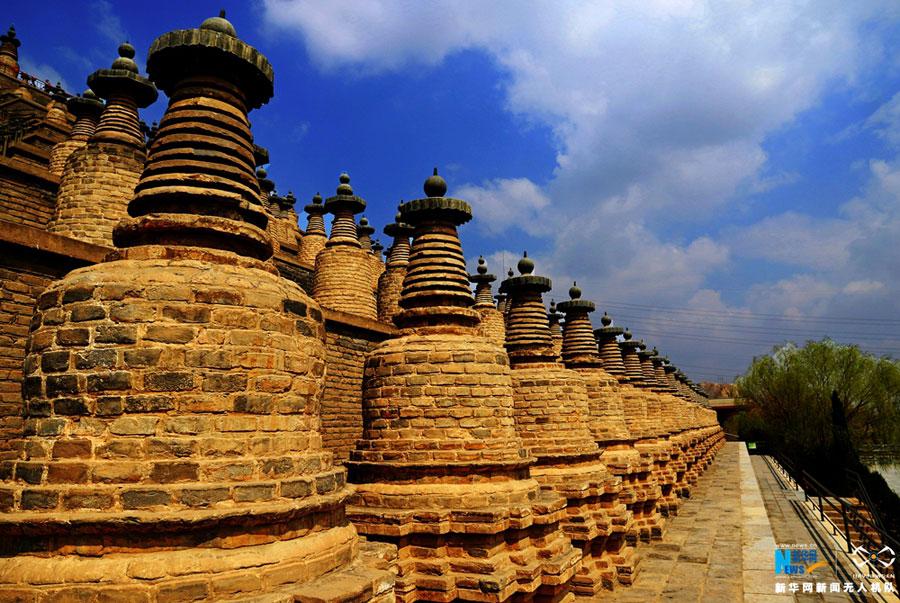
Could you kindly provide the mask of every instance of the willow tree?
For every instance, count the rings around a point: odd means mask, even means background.
[[[832,394],[836,392],[853,443],[857,448],[880,444],[900,445],[900,362],[886,357],[877,357],[863,352],[856,346],[839,344],[829,339],[816,342],[811,341],[801,348],[791,343],[777,348],[770,355],[754,359],[746,374],[737,381],[741,395],[762,418],[767,434],[778,448],[794,457],[825,460],[834,449],[834,422],[832,408]]]

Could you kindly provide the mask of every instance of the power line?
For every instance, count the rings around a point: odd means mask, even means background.
[[[767,346],[772,346],[781,345],[788,342],[788,339],[777,341],[770,340],[768,341],[737,339],[703,335],[694,335],[650,330],[644,329],[637,335],[651,335],[655,336],[698,341],[726,343],[740,345]],[[859,347],[877,352],[896,353],[898,349],[864,346]]]
[[[845,337],[858,339],[862,336],[869,336],[884,335],[883,328],[881,333],[861,332],[849,333],[841,331],[813,331],[819,327],[811,326],[806,328],[778,327],[769,327],[745,325],[732,325],[714,322],[692,320],[659,316],[642,316],[631,314],[621,314],[617,313],[615,317],[620,324],[624,321],[645,322],[668,323],[686,326],[694,326],[709,329],[720,329],[750,333],[795,335],[800,336],[822,336]],[[876,328],[876,325],[865,325],[864,328]]]
[[[607,306],[644,309],[707,316],[711,315],[722,316],[738,319],[760,319],[777,320],[793,322],[824,322],[874,324],[893,324],[900,325],[900,319],[884,319],[849,317],[787,317],[777,314],[742,311],[700,310],[688,308],[682,308],[629,303],[610,300],[601,300],[596,303],[601,306]]]

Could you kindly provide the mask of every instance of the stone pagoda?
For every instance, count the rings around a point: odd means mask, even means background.
[[[373,280],[371,288],[373,295],[377,292],[378,281],[385,268],[384,263],[381,259],[380,254],[380,250],[384,248],[379,245],[379,250],[375,249],[376,240],[371,239],[376,230],[369,222],[366,216],[361,216],[357,229],[357,235],[362,249],[368,253],[367,259],[369,263],[369,270]]]
[[[631,584],[636,576],[640,558],[629,543],[637,541],[633,509],[647,499],[645,484],[647,477],[639,454],[636,450],[625,423],[621,397],[618,392],[616,380],[604,370],[597,351],[597,346],[588,314],[596,309],[594,303],[581,298],[581,290],[574,284],[569,291],[570,299],[557,306],[565,315],[563,335],[562,358],[566,367],[577,372],[585,384],[588,396],[589,428],[602,453],[601,460],[610,472],[620,480],[620,489],[610,501],[611,508],[620,509],[615,516],[612,532],[603,544],[603,554],[599,557],[605,575],[611,574],[621,584]]]
[[[313,284],[313,297],[324,307],[365,317],[374,320],[378,318],[375,293],[376,279],[370,251],[362,248],[358,236],[354,215],[361,212],[366,206],[365,200],[354,194],[348,174],[342,173],[339,178],[340,183],[334,196],[327,199],[324,204],[326,211],[334,215],[330,236],[323,249],[316,257]]]
[[[401,220],[414,226],[409,264],[400,301],[401,311],[393,318],[401,333],[377,345],[367,358],[363,388],[363,434],[347,464],[357,491],[347,512],[359,531],[369,538],[398,544],[399,570],[395,591],[400,601],[485,601],[528,600],[545,589],[555,594],[565,577],[569,547],[557,524],[565,515],[565,499],[541,489],[528,470],[534,459],[528,456],[515,430],[513,397],[508,360],[503,348],[478,334],[480,316],[474,308],[456,226],[471,220],[471,207],[464,201],[445,197],[447,183],[436,173],[425,181],[425,197],[401,205]]]
[[[563,341],[563,330],[559,320],[565,315],[558,311],[555,300],[551,300],[547,315],[549,323],[553,349],[557,356],[561,358]]]
[[[18,49],[21,45],[21,41],[16,36],[16,31],[14,26],[10,25],[6,33],[0,36],[0,73],[4,74],[16,80],[20,70],[18,62]]]
[[[81,96],[72,96],[66,102],[67,110],[75,116],[75,122],[67,139],[56,144],[51,151],[49,165],[50,172],[58,176],[62,175],[66,161],[73,152],[86,146],[90,138],[96,130],[104,105],[89,87]]]
[[[88,77],[88,86],[101,98],[106,99],[106,106],[101,115],[97,127],[85,146],[72,152],[63,167],[55,211],[49,230],[55,233],[103,246],[112,246],[113,230],[120,220],[128,216],[128,204],[132,197],[147,156],[145,139],[140,127],[138,109],[146,107],[157,99],[157,88],[145,77],[140,75],[134,59],[135,48],[126,42],[119,46],[117,58],[109,69],[98,70]],[[170,157],[174,165],[183,164],[186,158]]]
[[[114,232],[119,250],[109,260],[70,272],[40,295],[25,358],[25,426],[17,460],[1,463],[0,524],[3,554],[0,560],[0,600],[47,598],[57,600],[228,601],[267,595],[266,600],[389,600],[391,575],[357,566],[358,536],[344,514],[345,472],[320,445],[319,414],[325,367],[324,327],[319,307],[299,286],[276,275],[256,178],[248,113],[272,97],[273,72],[265,56],[238,38],[232,25],[221,16],[205,20],[199,29],[173,31],[156,38],[149,52],[148,73],[170,100],[126,218]]]
[[[636,444],[639,451],[647,450],[652,453],[654,460],[654,475],[661,490],[661,496],[657,503],[657,507],[663,516],[676,515],[678,504],[676,487],[676,474],[674,467],[670,467],[671,456],[676,446],[669,438],[672,430],[663,419],[663,408],[666,403],[659,391],[659,385],[652,362],[654,351],[648,350],[644,341],[639,341],[637,355],[641,370],[641,378],[632,383],[641,389],[646,399],[646,428],[643,439]]]
[[[509,313],[506,344],[510,359],[517,428],[526,450],[538,460],[531,470],[532,476],[545,488],[564,496],[567,501],[567,518],[562,528],[583,554],[582,566],[573,582],[575,594],[592,597],[604,587],[612,588],[617,581],[616,569],[605,548],[607,541],[613,537],[622,542],[628,521],[626,508],[616,500],[622,482],[610,474],[600,459],[601,451],[588,427],[591,420],[585,383],[579,374],[564,367],[553,350],[549,324],[542,297],[551,287],[550,279],[532,274],[535,265],[526,255],[518,263],[519,276],[507,280],[505,288],[508,294]]]
[[[375,228],[369,224],[367,217],[363,215],[356,227],[357,235],[361,247],[364,251],[371,252],[372,248],[372,239],[371,235],[375,233]]]
[[[646,420],[646,411],[647,403],[645,394],[631,383],[641,378],[640,365],[636,355],[638,342],[633,340],[630,332],[626,328],[622,333],[623,341],[617,342],[614,335],[611,339],[620,350],[621,370],[611,357],[608,365],[606,359],[612,356],[608,343],[609,334],[600,334],[598,343],[605,366],[610,366],[619,382],[617,389],[622,401],[622,408],[626,425],[629,435],[629,445],[639,452],[639,458],[632,469],[637,475],[638,500],[628,507],[633,511],[635,522],[635,531],[629,534],[630,541],[637,537],[645,541],[661,537],[663,521],[657,505],[661,490],[654,474],[654,450],[646,447],[638,447],[638,443],[645,439],[649,430]],[[603,353],[604,344],[607,348],[607,353]]]
[[[67,100],[71,97],[62,88],[59,81],[57,84],[48,90],[50,97],[46,110],[44,121],[49,124],[53,124],[59,128],[67,130],[70,126],[68,113],[66,107]]]
[[[413,228],[401,220],[401,213],[397,212],[394,223],[387,224],[383,230],[386,235],[392,237],[392,242],[384,271],[379,278],[377,291],[378,315],[378,320],[391,324],[394,316],[399,310],[399,302],[404,280],[409,262],[410,244],[410,237],[413,232]]]
[[[674,390],[668,383],[664,368],[667,359],[660,355],[657,349],[653,348],[647,355],[655,378],[655,384],[652,388],[660,400],[660,414],[659,423],[669,445],[669,454],[668,471],[672,473],[674,477],[673,484],[668,488],[663,485],[663,494],[667,508],[667,512],[671,515],[676,513],[679,502],[678,498],[687,495],[686,464],[685,452],[690,440],[683,435],[687,426],[682,426],[678,416],[681,400],[673,395]]]
[[[286,195],[272,194],[269,198],[269,207],[272,238],[277,241],[280,250],[291,256],[298,254],[303,235],[299,228],[298,217],[295,211],[296,198],[291,190]]]
[[[491,284],[496,280],[495,275],[487,273],[487,268],[484,258],[480,256],[476,268],[476,274],[469,275],[469,281],[475,284],[475,303],[474,307],[479,313],[481,318],[480,329],[481,335],[500,345],[505,345],[505,317],[494,304],[491,288]]]
[[[327,241],[327,234],[325,229],[324,214],[326,211],[320,194],[316,193],[311,203],[305,206],[304,209],[308,216],[308,221],[306,230],[300,244],[300,250],[298,256],[298,260],[310,266],[314,266],[317,257],[320,251],[324,248]]]

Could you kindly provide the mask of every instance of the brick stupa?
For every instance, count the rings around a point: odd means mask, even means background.
[[[369,222],[367,216],[361,216],[357,229],[357,235],[362,249],[368,253],[367,258],[369,265],[369,272],[372,278],[371,289],[373,296],[377,290],[378,281],[385,267],[380,255],[380,251],[373,249],[376,242],[372,237],[376,230]]]
[[[147,156],[145,139],[140,127],[138,109],[148,106],[157,99],[157,90],[151,81],[140,75],[134,58],[135,50],[129,43],[123,43],[118,50],[119,56],[108,69],[100,69],[87,78],[88,86],[101,98],[106,99],[106,106],[101,115],[97,127],[85,146],[74,151],[64,165],[60,182],[56,208],[49,231],[99,245],[112,246],[113,229],[120,220],[128,216],[128,205],[132,198]]]
[[[410,237],[413,232],[413,228],[402,221],[399,211],[395,217],[395,221],[384,227],[384,233],[392,238],[392,243],[384,271],[378,279],[378,320],[391,324],[395,315],[399,310],[399,303],[404,280],[409,262],[410,246]]]
[[[647,493],[641,478],[646,482],[647,474],[642,472],[642,463],[625,423],[621,397],[618,392],[616,379],[604,370],[597,351],[597,345],[588,315],[596,308],[592,301],[581,299],[581,290],[575,284],[569,291],[570,299],[556,306],[565,314],[562,349],[562,358],[566,367],[578,373],[587,388],[589,417],[587,423],[602,453],[601,460],[610,472],[620,480],[620,486],[615,498],[610,501],[614,508],[621,504],[621,510],[616,513],[611,533],[603,544],[600,565],[605,575],[610,575],[618,583],[631,585],[638,572],[640,557],[628,542],[637,540],[633,509],[647,499]]]
[[[314,266],[318,255],[324,248],[328,238],[326,233],[324,217],[325,209],[320,194],[316,193],[311,202],[305,206],[304,210],[308,216],[307,228],[301,241],[298,256],[299,261],[310,266]]]
[[[674,390],[668,381],[665,371],[666,359],[654,348],[648,356],[652,366],[656,384],[653,389],[660,398],[660,423],[664,427],[670,447],[669,452],[670,456],[668,468],[674,475],[674,482],[669,492],[664,488],[664,495],[667,500],[668,514],[675,514],[679,503],[678,497],[689,496],[689,487],[686,475],[687,467],[686,453],[691,440],[686,435],[689,424],[680,420],[680,410],[683,402],[674,395]]]
[[[564,314],[558,311],[555,300],[551,300],[547,315],[549,323],[553,349],[557,356],[561,358],[563,342],[563,329],[559,319],[563,318]]]
[[[656,462],[657,450],[654,445],[647,445],[653,430],[649,423],[647,410],[648,406],[647,394],[638,385],[642,380],[640,361],[637,355],[641,342],[634,340],[630,331],[626,328],[618,344],[624,367],[624,373],[616,376],[619,381],[619,389],[623,402],[623,409],[627,427],[632,438],[632,444],[640,454],[642,468],[647,470],[646,479],[642,474],[641,479],[647,498],[643,503],[635,507],[635,518],[640,538],[645,541],[654,538],[661,539],[664,522],[658,504],[662,494],[659,482],[657,481]]]
[[[479,316],[470,289],[456,226],[471,220],[471,208],[466,202],[444,196],[447,184],[436,173],[424,183],[427,197],[402,204],[401,219],[414,227],[410,261],[395,322],[401,333],[379,344],[367,358],[363,388],[364,433],[347,464],[357,491],[347,511],[359,531],[369,538],[396,543],[399,548],[399,571],[395,594],[400,601],[484,601],[529,600],[544,589],[556,594],[565,557],[553,554],[563,537],[557,523],[565,514],[565,500],[549,492],[543,492],[527,470],[532,463],[515,431],[512,389],[507,356],[502,347],[478,334]]]
[[[475,274],[469,276],[469,281],[475,284],[475,303],[474,307],[479,313],[481,318],[480,329],[480,334],[499,345],[505,345],[506,332],[505,327],[505,318],[501,311],[496,308],[492,295],[491,285],[496,279],[495,275],[487,273],[487,267],[483,257],[479,257]]]
[[[285,195],[273,194],[270,198],[270,213],[275,226],[272,230],[274,236],[279,242],[281,248],[287,255],[296,256],[302,243],[303,234],[299,227],[299,220],[295,208],[297,199],[291,190]]]
[[[672,454],[677,446],[670,439],[672,429],[663,418],[663,408],[667,402],[663,397],[659,389],[659,383],[651,360],[655,352],[648,350],[645,343],[641,340],[638,347],[637,357],[641,367],[641,379],[633,383],[641,388],[646,399],[646,424],[645,437],[636,445],[639,450],[647,449],[652,451],[654,459],[654,474],[661,490],[661,496],[656,505],[664,517],[677,513],[678,501],[675,486],[677,478],[674,465],[670,467]]]
[[[545,277],[533,275],[534,264],[526,255],[517,263],[520,275],[504,281],[510,304],[506,342],[511,365],[517,430],[527,451],[538,460],[530,472],[542,487],[564,496],[567,501],[567,518],[562,524],[564,531],[583,554],[582,565],[572,584],[575,594],[592,597],[604,587],[611,589],[617,580],[615,566],[603,557],[606,540],[616,532],[622,537],[627,526],[627,510],[615,500],[621,488],[621,481],[610,474],[600,459],[601,451],[588,427],[590,420],[587,389],[581,375],[562,366],[552,346],[552,340],[542,294],[550,290],[551,282]]]
[[[103,104],[89,87],[81,96],[71,96],[66,103],[67,108],[75,117],[75,122],[68,137],[54,146],[50,153],[49,168],[50,172],[56,175],[62,175],[66,162],[72,153],[87,146],[88,141],[96,130],[100,116],[104,108]]]
[[[385,600],[390,598],[390,575],[352,566],[359,546],[356,532],[344,515],[345,473],[321,447],[318,412],[324,383],[323,321],[317,304],[297,285],[280,277],[269,260],[272,249],[259,199],[247,113],[272,97],[273,73],[264,55],[237,38],[232,25],[220,17],[205,20],[199,29],[172,31],[156,39],[149,52],[148,72],[170,101],[125,221],[116,230],[119,258],[72,271],[41,294],[30,337],[24,386],[26,423],[17,461],[1,463],[0,513],[0,600],[47,598],[57,600],[221,601],[266,595],[268,600]]]
[[[335,195],[325,200],[325,210],[334,215],[330,235],[323,250],[316,255],[313,285],[313,297],[324,307],[365,317],[374,320],[378,318],[375,292],[376,282],[371,252],[362,248],[358,235],[354,215],[362,211],[366,205],[365,200],[354,194],[348,174],[342,172]]]
[[[14,79],[17,79],[20,69],[18,62],[18,50],[21,45],[21,41],[17,38],[14,26],[10,25],[6,33],[0,35],[0,72]]]

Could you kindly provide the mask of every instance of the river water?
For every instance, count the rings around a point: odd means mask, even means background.
[[[900,462],[893,462],[895,463],[883,464],[873,464],[868,466],[870,470],[877,471],[884,478],[891,489],[900,497]]]

